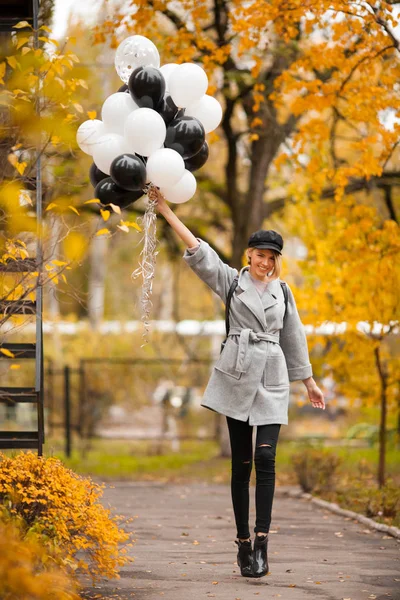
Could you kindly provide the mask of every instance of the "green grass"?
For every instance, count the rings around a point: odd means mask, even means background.
[[[83,454],[76,443],[71,458],[66,458],[59,441],[51,440],[46,443],[46,455],[55,455],[62,459],[68,467],[81,474],[91,475],[104,480],[117,479],[179,481],[204,481],[226,483],[230,480],[230,459],[219,458],[219,447],[217,443],[209,441],[200,442],[192,441],[182,441],[179,452],[173,452],[168,441],[161,448],[158,441],[137,441],[93,440],[90,448]],[[343,460],[337,473],[358,478],[362,474],[368,473],[372,475],[376,474],[378,462],[378,446],[362,448],[346,447],[333,447],[328,449]],[[277,484],[297,484],[292,465],[292,457],[304,448],[304,443],[279,440],[277,454]],[[386,456],[386,475],[397,480],[400,476],[398,464],[398,450],[394,447],[389,447]]]

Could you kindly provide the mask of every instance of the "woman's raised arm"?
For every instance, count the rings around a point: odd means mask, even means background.
[[[180,220],[174,213],[167,204],[164,198],[160,192],[157,193],[158,198],[157,203],[157,207],[160,214],[162,214],[167,221],[171,226],[176,233],[182,240],[188,248],[192,248],[198,245],[198,240],[192,233]]]

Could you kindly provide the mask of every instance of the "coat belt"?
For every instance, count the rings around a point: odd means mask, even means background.
[[[279,344],[279,335],[276,335],[265,332],[255,332],[251,329],[231,328],[229,332],[229,336],[239,335],[239,344],[235,370],[242,373],[246,372],[250,364],[251,357],[249,351],[249,343],[257,343],[261,341],[268,341]]]

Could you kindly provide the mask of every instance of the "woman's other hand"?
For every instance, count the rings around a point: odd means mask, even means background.
[[[325,410],[325,402],[323,393],[317,385],[312,377],[311,377],[306,380],[303,380],[303,382],[306,386],[309,399],[313,406],[313,407],[318,408]]]

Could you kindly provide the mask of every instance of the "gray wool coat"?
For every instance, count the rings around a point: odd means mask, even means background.
[[[240,270],[238,285],[232,298],[230,309],[230,333],[224,349],[214,367],[202,400],[202,406],[241,421],[249,421],[249,425],[288,424],[289,382],[304,379],[313,375],[309,358],[305,332],[298,313],[293,295],[288,285],[288,299],[287,314],[284,321],[285,305],[283,292],[279,280],[271,281],[261,298],[248,273],[248,266]],[[238,271],[223,263],[215,251],[204,240],[199,240],[200,246],[194,251],[185,250],[184,259],[194,272],[226,303],[229,288]]]

